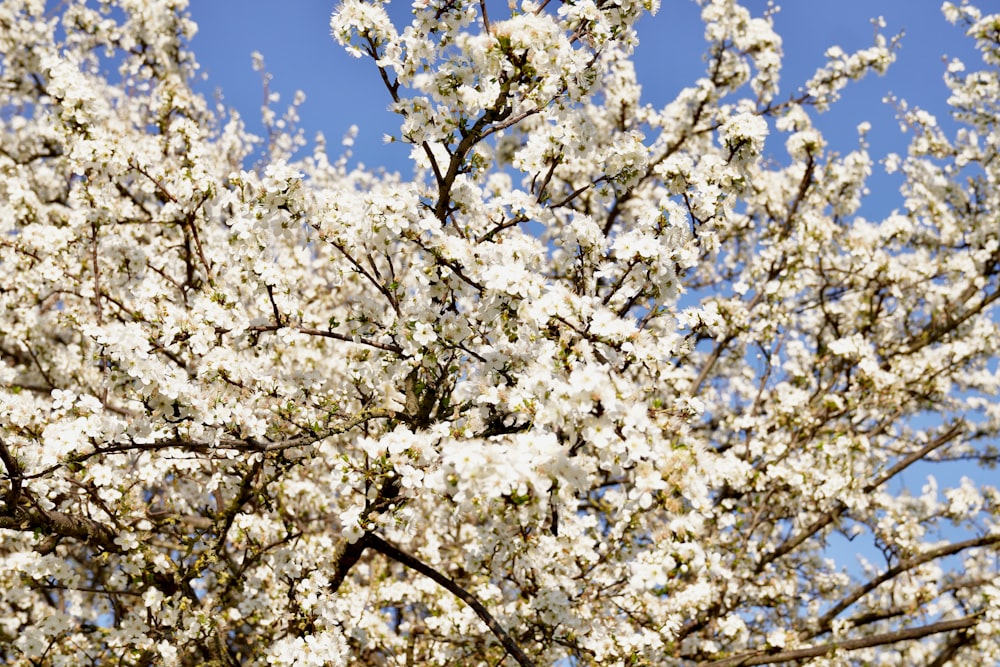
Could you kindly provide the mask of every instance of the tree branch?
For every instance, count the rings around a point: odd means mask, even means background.
[[[375,341],[358,335],[350,335],[324,330],[300,326],[290,327],[301,333],[306,335],[330,338],[345,342],[349,342],[367,346],[399,354],[403,349],[397,345]],[[278,330],[282,326],[270,325],[256,325],[248,328],[249,331],[258,332],[273,332]]]
[[[0,460],[4,465],[7,471],[7,476],[10,482],[10,488],[3,498],[6,504],[5,513],[12,515],[14,514],[21,492],[23,473],[19,464],[15,457],[11,454],[4,440],[0,437]]]
[[[864,488],[864,492],[868,493],[892,478],[915,462],[921,460],[932,452],[947,444],[963,432],[962,422],[957,422],[946,431],[929,442],[922,448],[905,457],[894,465],[882,475]]]
[[[330,583],[331,590],[336,594],[349,572],[360,558],[367,547],[371,545],[365,533],[356,542],[347,542],[337,560],[333,577]],[[398,497],[400,490],[399,477],[387,477],[383,481],[374,500],[367,502],[360,518],[360,525],[366,525],[367,519],[372,513],[381,511]]]
[[[368,545],[367,540],[363,537],[352,543],[347,543],[337,559],[334,574],[329,585],[332,592],[337,593],[351,568],[355,565]]]
[[[712,662],[700,663],[699,667],[749,667],[755,665],[775,664],[818,657],[839,650],[848,651],[890,644],[902,641],[918,639],[940,633],[971,628],[979,622],[978,614],[918,627],[899,630],[851,640],[836,641],[817,646],[768,653],[766,649],[747,652]]]
[[[114,542],[116,534],[115,530],[97,521],[84,517],[76,516],[53,510],[44,510],[36,505],[33,510],[21,511],[14,516],[0,516],[0,529],[37,532],[43,534],[52,534],[76,539],[108,552],[117,553],[121,551],[121,547]]]
[[[522,667],[534,667],[534,663],[521,649],[478,599],[448,577],[414,557],[404,552],[372,533],[366,533],[362,540],[367,546],[431,579],[470,606],[493,633],[503,646]]]
[[[1000,542],[1000,535],[990,535],[951,544],[916,555],[900,562],[856,589],[829,610],[819,621],[819,633],[825,632],[837,616],[856,602],[882,584],[895,578],[902,573],[928,562],[956,554],[970,548],[988,546]]]
[[[801,544],[833,521],[848,509],[846,504],[838,500],[833,507],[798,534],[761,559],[756,568],[756,572],[762,572],[767,565],[793,551]],[[863,493],[868,494],[905,469],[915,462],[922,459],[931,452],[948,443],[961,433],[962,427],[956,424],[919,450],[912,453],[900,461],[885,473],[862,488]]]

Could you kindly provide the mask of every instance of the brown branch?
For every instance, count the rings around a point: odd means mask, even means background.
[[[883,633],[857,639],[836,641],[817,646],[768,653],[766,649],[751,651],[714,661],[700,663],[699,667],[746,667],[757,665],[775,664],[818,657],[838,650],[849,651],[891,644],[903,641],[919,639],[936,634],[958,630],[965,630],[978,624],[978,614],[957,619],[933,623],[928,625]]]
[[[927,667],[945,667],[963,647],[972,642],[975,637],[975,633],[964,632],[960,632],[953,635],[932,662],[928,663]]]
[[[369,534],[365,533],[357,541],[346,543],[336,562],[334,574],[330,583],[330,587],[333,592],[337,592],[351,569],[360,558],[367,547],[371,545],[367,538]],[[399,494],[400,488],[398,476],[384,479],[373,501],[366,501],[366,505],[359,519],[360,525],[366,525],[368,517],[373,513],[385,509]]]
[[[278,441],[259,441],[252,439],[240,439],[224,438],[217,442],[190,440],[179,438],[169,438],[147,442],[135,442],[113,443],[87,452],[70,455],[66,460],[67,463],[81,463],[96,456],[137,451],[156,451],[176,448],[183,451],[198,452],[209,452],[213,450],[268,453],[309,446],[327,437],[344,433],[363,423],[376,419],[392,419],[401,417],[398,412],[379,408],[364,410],[323,431],[316,433],[309,432],[305,434]],[[44,476],[60,466],[58,464],[38,474],[23,476],[23,479],[31,479]]]
[[[962,324],[983,311],[990,305],[1000,298],[1000,288],[984,297],[980,303],[958,316],[950,316],[946,323],[942,324],[932,320],[927,326],[910,344],[906,349],[899,351],[903,355],[910,355],[941,340],[950,333],[954,331]]]
[[[481,140],[494,133],[512,126],[533,115],[540,113],[543,107],[539,107],[522,111],[516,114],[512,114],[506,117],[506,119],[495,123],[484,129],[481,135]]]
[[[480,4],[485,32],[492,35],[492,30],[490,22],[488,17],[487,8],[485,0],[480,0]]]
[[[536,199],[536,203],[541,203],[544,197],[544,193],[552,178],[555,170],[562,160],[557,156],[552,158],[549,168],[544,176],[540,185],[536,185],[537,173],[532,180],[532,192],[537,194]]]
[[[447,218],[451,203],[451,190],[460,172],[466,157],[476,144],[483,140],[488,135],[484,132],[490,125],[508,118],[512,112],[508,102],[510,97],[513,80],[509,79],[503,79],[500,84],[500,89],[496,98],[492,105],[467,129],[462,130],[462,138],[451,154],[451,158],[448,165],[447,171],[439,182],[438,195],[438,200],[434,208],[435,216],[444,224]]]
[[[419,237],[414,237],[409,239],[416,244],[422,249],[432,255],[438,264],[446,267],[465,283],[482,294],[486,287],[468,276],[463,269],[463,266],[457,262],[446,257],[440,248],[425,244]]]
[[[699,373],[690,392],[690,396],[696,396],[700,393],[703,386],[707,380],[709,374],[721,357],[724,351],[736,337],[736,333],[729,333],[716,343],[711,354]]]
[[[164,197],[172,203],[179,204],[178,199],[164,186],[160,180],[155,177],[135,159],[130,157],[128,161],[128,165],[139,173],[147,178]]]
[[[396,345],[387,343],[382,343],[366,339],[360,336],[355,336],[329,331],[305,327],[290,327],[301,333],[306,335],[324,337],[371,347],[398,354],[402,354],[402,348]],[[248,331],[259,332],[274,332],[283,327],[275,325],[259,325],[250,327]]]
[[[404,552],[372,533],[366,533],[362,539],[367,546],[429,578],[469,605],[494,634],[501,644],[522,667],[534,667],[534,663],[523,651],[477,598],[456,583],[450,578],[414,557]]]
[[[831,509],[822,515],[795,537],[791,538],[761,560],[755,569],[759,574],[767,565],[789,553],[823,528],[831,523],[847,509],[847,505],[838,500]],[[903,470],[933,451],[948,443],[961,433],[962,428],[957,424],[933,440],[924,447],[904,458],[885,473],[862,488],[864,494],[870,493]]]
[[[343,550],[337,558],[335,569],[329,585],[332,592],[337,593],[351,568],[355,565],[368,545],[368,541],[363,536],[355,542],[346,544]]]
[[[111,528],[97,521],[84,517],[75,516],[54,510],[45,510],[36,505],[31,509],[23,509],[14,516],[0,516],[0,529],[6,529],[26,532],[30,531],[45,534],[54,534],[62,537],[73,538],[109,552],[118,553],[122,548],[114,542],[116,532]]]
[[[103,310],[101,300],[101,275],[98,249],[99,245],[99,228],[97,222],[92,222],[91,227],[91,260],[93,263],[94,302],[96,321],[99,326],[103,324]]]
[[[962,432],[962,427],[960,423],[956,423],[945,432],[932,440],[922,448],[912,453],[898,462],[877,479],[872,482],[864,488],[864,492],[868,493],[884,483],[912,464],[951,441]]]
[[[595,186],[604,180],[600,178],[590,183],[588,183],[573,191],[564,198],[558,202],[550,204],[548,208],[552,209],[559,208],[565,206],[581,194],[590,188]]]
[[[5,512],[9,515],[13,515],[21,492],[23,473],[19,463],[16,459],[10,452],[4,440],[0,437],[0,460],[4,465],[7,471],[7,476],[10,483],[10,488],[5,495],[4,500],[6,505]]]
[[[791,204],[780,237],[783,240],[791,231],[791,226],[803,200],[805,199],[809,189],[814,182],[813,177],[816,165],[814,156],[812,152],[808,152],[806,167],[801,180],[794,199]]]
[[[970,548],[989,546],[1000,542],[1000,535],[990,535],[977,538],[951,544],[916,555],[901,562],[857,588],[828,611],[818,622],[819,632],[825,632],[836,617],[860,599],[884,583],[913,568],[928,562],[956,554]]]
[[[476,243],[483,243],[489,241],[497,234],[511,227],[513,227],[527,220],[527,218],[521,214],[517,214],[509,220],[499,223],[494,223],[497,225],[480,236],[476,241]]]
[[[188,567],[181,577],[183,581],[188,582],[198,577],[202,571],[206,569],[213,560],[225,556],[225,548],[228,535],[236,518],[242,511],[244,506],[255,497],[255,483],[264,465],[265,457],[258,457],[249,467],[244,474],[237,491],[222,513],[212,522],[216,535],[215,545],[201,553],[199,557]]]
[[[276,326],[281,327],[285,326],[284,320],[274,298],[274,292],[271,284],[266,284],[265,286],[269,301],[272,308],[272,311]]]
[[[344,258],[348,260],[354,269],[356,271],[367,279],[387,300],[397,315],[402,315],[396,294],[380,281],[377,275],[374,275],[365,269],[363,265],[349,253],[342,243],[327,235],[324,239],[340,252]]]
[[[398,92],[400,84],[398,78],[394,81],[390,80],[389,74],[385,67],[377,66],[380,76],[394,103],[399,103],[400,99]],[[426,140],[420,144],[432,168],[438,187],[442,186],[444,179],[437,161],[429,144]],[[378,52],[377,46],[371,36],[367,36],[368,46],[366,50],[367,54],[376,62],[380,59]]]

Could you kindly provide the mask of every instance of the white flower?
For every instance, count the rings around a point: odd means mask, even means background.
[[[139,544],[138,536],[133,531],[123,530],[114,538],[114,543],[120,547],[124,551],[129,551],[137,548]]]
[[[767,122],[759,115],[747,112],[742,112],[728,119],[720,129],[721,141],[736,161],[745,162],[760,155],[768,132]]]
[[[425,322],[419,322],[414,325],[413,339],[416,344],[423,346],[427,346],[431,344],[436,340],[437,336],[432,325]]]
[[[774,648],[784,648],[787,644],[789,640],[788,632],[783,629],[777,629],[768,633],[766,639],[767,645]]]

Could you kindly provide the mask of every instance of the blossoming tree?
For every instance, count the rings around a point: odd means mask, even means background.
[[[851,80],[890,66],[895,41],[878,35],[872,47],[849,54],[833,47],[816,76],[780,94],[781,42],[768,15],[755,17],[733,0],[704,0],[706,73],[663,109],[644,105],[630,60],[636,21],[656,0],[524,2],[504,9],[465,0],[419,0],[404,26],[381,2],[345,0],[332,17],[333,36],[356,56],[368,57],[402,123],[398,139],[411,145],[414,178],[356,169],[318,143],[307,156],[288,116],[265,112],[268,140],[261,147],[235,114],[212,108],[191,89],[195,67],[184,0],[68,0],[51,16],[41,0],[4,0],[0,13],[0,663],[11,665],[760,665],[985,665],[1000,659],[999,493],[975,474],[950,489],[899,483],[904,473],[962,460],[970,471],[997,463],[1000,266],[1000,17],[946,3],[945,16],[975,39],[984,63],[946,68],[957,134],[947,134],[926,111],[899,106],[913,137],[907,154],[884,162],[906,178],[898,211],[879,221],[857,213],[873,163],[862,126],[853,151],[834,153],[812,122]],[[853,539],[863,563],[830,545]]]

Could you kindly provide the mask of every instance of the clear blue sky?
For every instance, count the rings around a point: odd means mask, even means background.
[[[192,45],[207,77],[204,92],[221,91],[226,105],[238,109],[251,128],[258,131],[262,92],[260,75],[252,70],[250,55],[253,50],[261,51],[273,76],[272,90],[282,93],[281,110],[297,89],[306,92],[307,100],[301,110],[302,124],[309,138],[321,130],[334,147],[352,123],[361,128],[354,151],[355,158],[371,167],[380,166],[409,173],[407,146],[382,144],[383,134],[396,134],[398,119],[387,111],[388,96],[370,60],[350,58],[329,36],[329,16],[337,3],[326,0],[240,0],[193,0],[190,10],[200,29]],[[782,95],[792,94],[823,61],[823,51],[834,44],[849,51],[871,45],[873,31],[869,18],[885,16],[887,33],[906,31],[897,62],[887,76],[867,80],[848,89],[839,105],[818,120],[832,147],[846,152],[856,146],[855,127],[864,119],[874,126],[869,138],[873,157],[906,149],[892,110],[881,101],[889,91],[943,117],[946,112],[942,56],[961,56],[972,69],[979,63],[969,39],[942,18],[939,0],[785,0],[776,19],[786,57],[782,80]],[[659,13],[640,24],[636,63],[646,100],[660,107],[681,89],[702,74],[703,32],[694,0],[663,0]],[[897,205],[896,182],[878,177],[872,184],[873,194],[865,210],[868,215],[883,215]],[[765,0],[750,0],[744,4],[757,15],[767,7]],[[406,9],[409,2],[401,0],[393,8]]]

